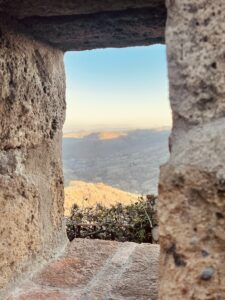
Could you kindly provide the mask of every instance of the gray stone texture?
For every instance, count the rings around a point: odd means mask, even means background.
[[[225,200],[225,145],[224,141],[225,123],[225,61],[224,57],[225,49],[225,3],[221,0],[211,2],[202,0],[191,1],[185,0],[178,1],[167,1],[168,11],[168,17],[166,35],[166,41],[168,48],[168,56],[170,87],[170,98],[173,116],[173,128],[171,138],[172,151],[169,162],[161,168],[159,191],[160,198],[159,205],[161,256],[161,267],[160,299],[225,299]]]
[[[43,17],[32,17],[21,20],[24,25],[33,36],[58,48],[64,50],[86,50],[98,48],[115,47],[141,46],[155,44],[164,42],[164,34],[166,14],[164,6],[160,7],[154,8],[133,9],[115,12],[105,12],[88,15],[82,15]]]
[[[64,1],[60,0],[50,0],[52,1],[40,0],[35,1],[29,0],[0,0],[0,10],[21,19],[28,17],[37,16],[63,16],[93,14],[103,12],[123,11],[128,9],[149,8],[153,8],[163,6],[165,2],[162,0],[102,0],[68,0]]]
[[[61,164],[61,132],[64,120],[65,106],[65,79],[63,61],[63,53],[58,50],[37,42],[15,31],[18,27],[2,17],[0,24],[0,129],[0,228],[1,235],[0,254],[0,288],[4,288],[21,274],[32,269],[35,263],[52,255],[57,246],[62,246],[65,242],[64,231],[62,226],[63,210],[63,178]]]
[[[136,1],[138,0],[114,1],[110,0],[104,1],[81,1],[63,1],[59,0],[51,1],[3,1],[0,1],[0,13],[1,11],[17,18],[20,23],[24,25],[24,31],[28,32],[37,39],[43,41],[63,50],[83,50],[110,47],[121,47],[149,45],[164,42],[164,35],[166,16],[166,10],[164,1],[148,0]]]

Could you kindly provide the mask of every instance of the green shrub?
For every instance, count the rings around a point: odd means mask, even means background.
[[[122,242],[129,241],[140,243],[156,243],[158,239],[153,232],[158,227],[157,210],[157,197],[153,195],[148,195],[145,197],[139,197],[135,203],[128,205],[124,205],[119,203],[108,208],[101,205],[96,205],[95,207],[81,208],[74,204],[71,211],[71,215],[67,220],[67,234],[70,241],[71,241],[75,238],[86,238],[95,239],[114,240]]]

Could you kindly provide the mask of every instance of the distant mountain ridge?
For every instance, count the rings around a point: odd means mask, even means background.
[[[107,185],[136,194],[148,194],[152,193],[157,194],[157,188],[159,172],[159,166],[166,162],[169,156],[168,145],[168,138],[171,131],[159,128],[161,129],[150,129],[123,131],[116,131],[88,132],[72,133],[64,135],[63,142],[63,160],[65,183],[66,187],[70,181],[77,180],[96,183],[103,182]]]
[[[114,139],[128,135],[128,132],[124,131],[107,131],[95,132],[82,131],[78,132],[64,133],[63,138],[75,138],[79,139],[87,137],[94,137],[100,140],[109,140]]]
[[[63,138],[69,138],[80,139],[94,137],[99,139],[100,140],[109,140],[118,138],[126,136],[133,132],[150,131],[160,132],[161,131],[169,130],[169,127],[158,127],[160,128],[150,129],[145,129],[125,130],[115,130],[87,131],[84,130],[75,132],[67,132],[63,133]]]

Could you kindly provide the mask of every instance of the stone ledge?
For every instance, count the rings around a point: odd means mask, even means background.
[[[164,43],[164,32],[166,15],[165,8],[155,9],[144,8],[142,9],[132,9],[116,12],[106,12],[87,15],[83,15],[44,17],[36,17],[26,18],[21,21],[32,35],[36,38],[45,42],[49,43],[53,46],[62,50],[85,50],[98,48],[140,46],[149,45],[159,43]]]
[[[17,1],[13,2],[0,0],[0,13],[4,19],[6,15],[11,17],[11,23],[14,19],[18,21],[17,30],[23,31],[27,34],[38,40],[46,43],[64,51],[79,50],[86,50],[100,48],[142,46],[154,44],[164,43],[164,34],[166,19],[166,10],[164,1],[148,1],[144,0],[140,1],[135,1],[128,0],[123,2],[117,1],[115,3],[110,0],[106,1],[89,1],[83,5],[78,6],[77,1],[72,3],[59,3],[56,0],[56,8],[53,4],[38,2],[34,4],[33,2],[28,5],[29,1]]]
[[[7,300],[29,300],[33,299],[38,300],[55,300],[64,299],[62,300],[81,299],[85,300],[92,299],[119,299],[136,300],[134,299],[151,300],[156,300],[158,291],[158,269],[159,245],[127,243],[121,243],[109,241],[77,239],[70,243],[62,255],[48,264],[39,272],[12,293]]]
[[[59,16],[72,15],[91,14],[100,12],[113,11],[119,11],[128,9],[133,8],[143,8],[164,6],[164,0],[103,0],[85,0],[87,1],[79,0],[74,1],[72,0],[63,1],[61,0],[51,0],[53,1],[39,0],[35,1],[29,0],[24,1],[18,0],[0,0],[0,10],[17,17],[22,18],[34,16]]]

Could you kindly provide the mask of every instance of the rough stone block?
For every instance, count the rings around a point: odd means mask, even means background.
[[[170,85],[170,100],[173,114],[174,126],[177,130],[172,134],[177,136],[180,132],[181,136],[191,127],[220,118],[225,116],[225,58],[225,28],[224,24],[225,10],[225,2],[221,0],[209,2],[205,0],[185,0],[173,1],[167,0],[168,14],[166,33],[166,41],[167,45]]]
[[[0,266],[0,289],[5,288],[16,278],[30,270],[43,260],[53,255],[59,244],[65,244],[64,230],[62,225],[63,211],[63,179],[61,161],[61,131],[64,120],[65,104],[65,88],[63,58],[62,52],[37,42],[16,31],[16,24],[9,24],[10,20],[1,18],[0,27],[0,148],[0,226],[1,237],[0,254],[1,259]]]
[[[225,257],[225,158],[225,144],[224,139],[225,123],[223,118],[189,130],[183,138],[175,141],[169,162],[161,168],[160,184],[159,189],[160,194],[159,207],[160,229],[161,259],[161,280],[160,299],[225,299],[225,271],[224,267]]]

